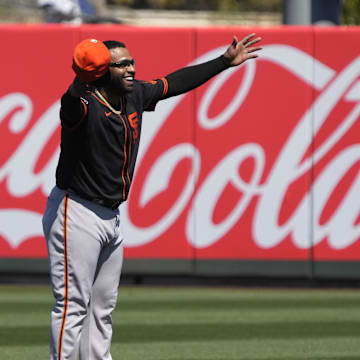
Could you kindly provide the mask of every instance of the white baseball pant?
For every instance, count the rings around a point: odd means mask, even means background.
[[[43,218],[43,228],[47,243],[51,282],[55,301],[51,314],[50,360],[75,360],[79,354],[80,360],[111,360],[110,348],[112,333],[112,312],[115,308],[123,258],[123,239],[120,230],[119,210],[112,210],[72,195],[67,195],[65,191],[55,187],[48,198],[46,209]]]

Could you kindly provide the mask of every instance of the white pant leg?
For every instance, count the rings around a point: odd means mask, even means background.
[[[47,208],[43,218],[44,231],[47,241],[50,266],[50,273],[54,296],[56,300],[51,316],[51,339],[50,346],[51,360],[75,360],[83,324],[86,316],[98,262],[102,248],[113,235],[113,223],[115,218],[110,211],[105,210],[106,215],[97,213],[94,209],[87,208],[88,202],[81,202],[70,199],[66,200],[64,192],[55,188],[48,200]],[[95,210],[99,210],[99,206],[94,206]],[[101,207],[100,212],[104,212]]]
[[[112,360],[110,350],[112,334],[112,313],[116,305],[123,259],[123,251],[122,236],[119,232],[119,222],[117,222],[115,230],[115,237],[109,244],[102,249],[97,267],[97,271],[91,293],[89,312],[86,321],[84,325],[80,343],[80,360]]]

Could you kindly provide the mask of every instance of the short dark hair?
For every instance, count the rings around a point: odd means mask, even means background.
[[[108,41],[103,41],[104,45],[110,50],[111,49],[120,47],[122,48],[126,48],[126,45],[123,43],[118,41],[110,40],[106,40]]]

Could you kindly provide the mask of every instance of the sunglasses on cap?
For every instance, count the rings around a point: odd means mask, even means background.
[[[110,64],[111,67],[124,68],[132,66],[136,65],[135,64],[135,60],[133,59],[129,60],[123,60],[119,62],[111,63]]]

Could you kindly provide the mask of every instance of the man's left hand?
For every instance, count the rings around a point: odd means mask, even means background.
[[[229,62],[229,66],[236,66],[241,64],[249,59],[258,58],[258,51],[262,49],[259,46],[255,47],[251,47],[255,44],[261,41],[261,37],[254,38],[256,34],[253,33],[243,38],[240,42],[235,35],[232,43],[229,47],[224,54],[224,56]]]

